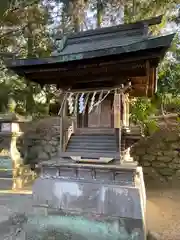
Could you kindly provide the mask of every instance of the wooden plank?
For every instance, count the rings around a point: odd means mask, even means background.
[[[72,160],[76,162],[85,163],[99,163],[100,165],[100,163],[104,164],[102,163],[106,164],[112,161],[114,159],[112,158],[104,158],[100,157],[99,159],[90,159],[92,158],[83,159],[80,157],[71,157]]]
[[[46,166],[51,167],[61,167],[76,168],[94,169],[111,170],[118,170],[127,172],[132,171],[137,171],[137,162],[130,163],[114,164],[107,164],[109,165],[103,164],[99,165],[97,164],[79,163],[72,162],[72,160],[55,157],[55,158],[51,159],[53,160],[48,161],[44,161],[40,163],[39,164],[40,167]]]
[[[67,157],[69,158],[74,157],[78,157],[78,156],[82,158],[94,158],[98,159],[102,157],[105,158],[121,159],[120,158],[120,154],[119,152],[115,153],[93,153],[89,152],[91,153],[85,152],[87,153],[81,152],[60,152],[59,155],[59,157]]]
[[[28,74],[28,77],[32,78],[41,79],[45,80],[51,78],[52,80],[59,79],[59,76],[62,80],[60,81],[63,81],[64,78],[72,80],[71,78],[73,77],[73,82],[75,77],[76,78],[76,82],[81,82],[86,81],[84,82],[91,81],[95,81],[99,77],[106,80],[106,78],[109,79],[109,78],[114,76],[115,77],[119,72],[119,79],[121,79],[124,77],[128,77],[145,76],[146,74],[145,68],[140,67],[137,65],[132,63],[127,65],[119,65],[115,63],[117,65],[113,66],[108,66],[102,67],[98,66],[95,68],[88,69],[88,68],[79,69],[78,72],[75,69],[63,72],[63,71],[54,71],[49,70],[49,72],[42,73],[40,72],[33,72]]]

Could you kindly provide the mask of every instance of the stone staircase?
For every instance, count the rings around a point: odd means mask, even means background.
[[[89,162],[108,163],[114,160],[120,160],[120,152],[124,152],[128,148],[130,147],[136,142],[140,139],[140,135],[139,131],[130,129],[128,131],[122,132],[121,146],[121,150],[119,151],[118,141],[118,133],[116,133],[115,129],[109,128],[79,128],[73,133],[72,133],[66,146],[66,150],[64,152],[60,152],[60,158],[70,158],[77,162]]]
[[[81,157],[81,159],[98,159],[107,158],[112,160],[113,159],[119,159],[119,151],[117,143],[117,141],[114,129],[106,128],[83,128],[79,129],[76,129],[76,133],[72,134],[67,145],[66,150],[65,152],[61,153],[60,154],[61,157],[73,157],[71,156]]]
[[[80,152],[78,151],[86,152],[109,153],[107,154],[115,153],[117,150],[116,141],[115,136],[111,135],[106,135],[102,136],[97,134],[98,135],[87,135],[89,134],[83,135],[78,135],[76,134],[72,136],[67,147],[67,151],[70,152]]]

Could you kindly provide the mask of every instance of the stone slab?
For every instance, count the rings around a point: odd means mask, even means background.
[[[121,186],[110,184],[104,184],[96,182],[92,182],[74,181],[65,179],[53,178],[40,178],[35,181],[33,188],[33,203],[37,206],[46,206],[51,208],[60,209],[67,213],[77,212],[84,213],[82,212],[95,213],[101,215],[105,215],[117,217],[129,218],[138,219],[142,219],[143,217],[140,195],[138,188],[125,186]]]

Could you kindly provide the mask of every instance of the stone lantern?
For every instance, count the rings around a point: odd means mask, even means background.
[[[23,160],[20,153],[17,148],[17,141],[19,137],[23,135],[23,127],[25,123],[27,120],[13,113],[9,113],[7,114],[0,114],[0,181],[0,190],[4,190],[15,189],[20,187],[21,188],[18,183],[20,179],[21,173],[21,167],[23,164]]]

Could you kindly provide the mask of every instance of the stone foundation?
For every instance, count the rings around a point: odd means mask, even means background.
[[[143,139],[133,146],[131,150],[131,154],[134,158],[143,167],[146,183],[152,180],[157,183],[162,182],[170,182],[173,180],[180,180],[180,130],[176,127],[169,127],[167,128],[163,127],[151,136]],[[59,138],[60,140],[59,131],[59,117],[50,117],[45,119],[37,121],[36,123],[30,123],[28,128],[24,135],[21,147],[21,151],[26,159],[26,163],[30,163],[42,161],[50,159],[57,154],[59,147]],[[67,124],[68,127],[68,121]]]

